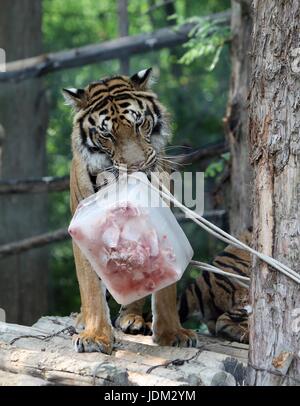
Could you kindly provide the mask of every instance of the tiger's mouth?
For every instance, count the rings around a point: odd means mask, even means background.
[[[89,176],[95,193],[101,189],[101,188],[113,183],[118,180],[121,174],[131,174],[135,172],[142,172],[146,174],[148,180],[151,182],[151,172],[158,172],[157,163],[153,162],[152,164],[146,167],[142,168],[137,165],[132,165],[128,168],[125,164],[121,165],[114,165],[113,162],[111,166],[107,166],[97,173],[91,173],[89,170]]]
[[[119,163],[114,162],[111,158],[108,158],[107,163],[99,172],[99,173],[105,171],[110,172],[114,174],[124,172],[131,173],[138,172],[142,172],[148,175],[150,173],[158,170],[158,156],[155,160],[148,164],[144,160],[133,164],[129,164],[125,162]]]
[[[148,165],[142,165],[144,164],[136,165],[132,165],[128,166],[127,164],[123,164],[115,165],[113,164],[109,171],[115,175],[118,176],[122,173],[133,174],[131,173],[137,172],[141,172],[146,173],[147,177],[151,175],[151,172],[155,172],[158,170],[157,166],[157,162],[153,162],[152,164]]]

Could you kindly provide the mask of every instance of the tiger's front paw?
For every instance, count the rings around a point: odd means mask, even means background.
[[[173,331],[169,331],[157,332],[153,337],[153,342],[158,344],[162,346],[189,347],[196,347],[198,342],[197,334],[193,331],[188,329],[179,328]]]
[[[142,316],[133,314],[134,313],[128,313],[130,314],[121,315],[118,317],[115,323],[116,328],[120,329],[123,332],[127,334],[138,335],[136,334],[149,335],[152,333],[151,328],[151,323],[146,323]]]
[[[248,317],[248,313],[243,309],[238,309],[230,312],[226,312],[219,317],[216,323],[216,334],[229,340],[243,343],[248,344],[249,342],[249,334]]]
[[[85,352],[99,352],[110,355],[112,352],[113,347],[114,339],[112,332],[108,334],[97,334],[93,332],[83,331],[79,335],[73,336],[73,340],[75,351],[80,353]]]

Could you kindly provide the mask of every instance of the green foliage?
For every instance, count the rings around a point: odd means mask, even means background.
[[[208,165],[205,171],[205,177],[207,178],[209,177],[214,178],[216,177],[224,171],[226,163],[230,160],[230,153],[224,153],[223,155],[222,153],[221,159],[215,160]]]
[[[195,57],[192,63],[186,64],[179,63],[185,50],[180,46],[175,48],[152,52],[132,57],[130,61],[131,73],[152,66],[157,80],[154,89],[158,94],[161,101],[171,113],[173,130],[173,145],[184,145],[192,147],[200,147],[223,139],[223,129],[222,120],[225,110],[228,89],[229,67],[228,49],[225,45],[219,54],[220,62],[211,73],[206,69],[213,59],[208,63],[205,57]],[[43,0],[43,28],[45,51],[52,52],[104,41],[117,37],[118,28],[117,19],[117,2],[113,0]],[[48,163],[48,175],[63,176],[69,173],[71,154],[70,136],[72,125],[72,115],[69,107],[65,105],[61,92],[62,87],[83,87],[92,81],[108,76],[119,73],[119,60],[114,60],[73,69],[65,70],[46,76],[47,93],[50,107],[50,117],[47,141]],[[56,244],[52,249],[50,265],[51,272],[52,312],[64,314],[79,310],[79,295],[71,246],[70,242]],[[130,36],[159,29],[171,23],[164,7],[158,7],[149,12],[149,7],[154,4],[159,5],[161,1],[143,0],[130,0],[128,9],[130,23],[129,30]],[[201,17],[213,13],[224,11],[230,7],[230,0],[174,0],[177,23],[196,16]],[[209,262],[216,251],[216,240],[191,223],[182,225],[193,246],[196,258]],[[67,226],[71,217],[69,207],[69,193],[50,194],[50,225],[52,229]],[[216,31],[213,35],[207,33],[207,43],[214,37],[215,47],[220,47],[222,34]],[[186,273],[182,281],[183,286],[196,275]],[[198,170],[197,164],[184,170]],[[199,35],[194,47],[199,50]],[[116,314],[118,306],[114,304],[112,313]],[[192,46],[187,44],[187,52],[192,51]]]
[[[207,67],[208,71],[212,71],[216,66],[220,59],[221,52],[225,45],[228,41],[230,36],[230,30],[229,26],[221,25],[221,20],[210,21],[200,17],[193,17],[186,20],[185,23],[194,23],[195,25],[189,34],[190,39],[183,46],[188,49],[180,59],[179,62],[183,64],[189,65],[197,59],[201,59],[203,64]]]
[[[116,1],[103,0],[99,1],[93,0],[43,0],[43,20],[44,42],[47,51],[58,51],[66,49],[107,40],[117,36],[116,13]]]
[[[67,315],[80,309],[80,301],[79,290],[75,270],[71,246],[70,242],[58,243],[54,248],[51,249],[50,262],[50,268],[52,271],[50,282],[51,302],[51,313],[59,315]]]

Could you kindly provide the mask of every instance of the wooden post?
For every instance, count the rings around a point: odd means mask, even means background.
[[[299,130],[300,112],[299,108],[300,80],[299,48],[300,12],[299,2],[295,0],[284,2],[280,0],[266,1],[254,0],[252,52],[252,78],[250,87],[249,138],[251,149],[250,154],[254,169],[254,241],[258,250],[275,258],[300,273],[300,214],[299,210],[300,194],[300,134]],[[300,369],[299,351],[300,345],[300,301],[299,286],[261,261],[254,260],[251,290],[251,301],[253,309],[250,326],[249,384],[258,386],[281,385],[299,385]],[[287,378],[280,375],[287,374]]]
[[[0,174],[2,179],[24,177],[40,177],[45,175],[46,169],[46,158],[45,137],[47,125],[47,108],[44,88],[41,79],[36,79],[18,84],[1,83],[0,90],[0,122],[3,129],[1,142],[1,165]],[[47,291],[48,287],[47,260],[47,250],[44,248],[0,260],[0,307],[6,311],[7,321],[27,324],[31,323],[47,311]],[[40,0],[0,0],[0,47],[5,49],[8,63],[13,60],[31,57],[42,52],[42,43],[41,22],[42,12]],[[44,232],[47,228],[47,195],[0,195],[0,245]]]
[[[245,1],[232,0],[231,5],[231,27],[232,39],[230,47],[231,53],[231,63],[232,69],[229,96],[226,116],[224,119],[226,134],[229,145],[231,157],[230,183],[229,210],[229,216],[230,230],[232,234],[237,236],[252,225],[252,185],[253,171],[250,164],[248,142],[248,101],[250,70],[250,44],[252,24],[251,11],[249,4]]]

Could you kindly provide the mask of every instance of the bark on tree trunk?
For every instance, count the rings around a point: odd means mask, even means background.
[[[226,116],[224,120],[226,133],[231,155],[230,185],[230,189],[228,206],[230,230],[233,235],[237,235],[252,225],[252,184],[253,173],[249,159],[248,136],[248,121],[247,100],[249,91],[250,63],[250,40],[251,36],[252,22],[250,6],[245,2],[232,0],[231,5],[231,30],[232,34],[231,51],[231,56],[232,70],[228,104],[227,109]]]
[[[47,125],[47,109],[45,103],[45,93],[40,79],[34,79],[18,84],[2,83],[0,89],[0,122],[3,129],[0,175],[2,179],[13,178],[36,177],[45,175],[46,169],[45,140],[45,133]],[[6,311],[7,321],[25,324],[30,324],[47,311],[47,252],[44,248],[5,259],[0,261],[0,307]],[[42,52],[41,15],[41,0],[1,0],[0,7],[0,47],[6,50],[7,61],[33,56]],[[46,204],[48,198],[44,195],[3,195],[0,199],[0,245],[42,233],[46,230],[47,209]]]
[[[254,216],[254,227],[256,248],[264,253],[272,256],[296,271],[300,272],[300,216],[299,212],[300,190],[300,79],[300,51],[299,47],[300,17],[300,8],[298,0],[283,1],[279,0],[267,1],[254,1],[252,57],[252,76],[250,100],[249,128],[250,154],[254,169],[254,193],[255,197]],[[249,384],[258,386],[267,385],[299,385],[300,375],[299,349],[300,345],[300,291],[298,285],[262,262],[254,260],[251,290],[251,300],[253,309],[250,324]],[[288,374],[289,378],[278,377],[278,372]]]

